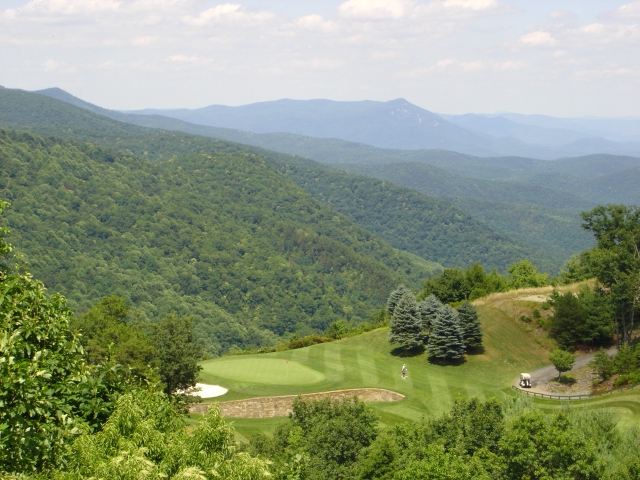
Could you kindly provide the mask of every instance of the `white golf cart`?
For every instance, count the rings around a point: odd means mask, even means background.
[[[520,376],[520,387],[526,388],[530,388],[531,386],[531,379],[530,374],[526,373],[522,373]]]

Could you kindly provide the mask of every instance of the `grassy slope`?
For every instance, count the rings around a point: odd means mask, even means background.
[[[425,415],[437,415],[449,409],[457,397],[503,397],[515,394],[510,385],[521,372],[533,370],[548,364],[547,354],[556,346],[552,340],[534,333],[529,326],[516,320],[523,313],[530,314],[533,304],[529,297],[551,293],[551,286],[492,295],[476,302],[485,335],[485,353],[468,356],[464,364],[457,366],[442,366],[429,363],[425,354],[409,358],[392,355],[392,349],[386,340],[389,329],[382,329],[359,336],[297,350],[241,357],[229,357],[203,362],[202,381],[224,385],[230,390],[220,401],[260,396],[296,394],[347,388],[370,387],[388,388],[406,395],[406,399],[398,403],[374,404],[383,425],[390,425],[409,420],[416,420]],[[217,369],[227,368],[234,362],[243,363],[242,368],[258,365],[266,359],[281,361],[278,373],[282,374],[286,361],[299,363],[324,375],[324,380],[313,383],[314,378],[296,375],[299,385],[273,374],[271,384],[266,384],[263,377],[256,383],[234,381],[216,374]],[[637,425],[640,420],[640,389],[632,391],[570,404],[581,408],[608,409],[618,415],[622,427]],[[234,423],[240,440],[258,431],[270,433],[285,419],[235,419]],[[545,410],[562,408],[562,402],[535,399],[533,403]],[[410,378],[404,382],[400,377],[400,366],[406,362]],[[576,291],[579,285],[561,287],[561,291]]]
[[[478,396],[482,397],[501,396],[510,392],[510,385],[520,372],[541,367],[546,363],[547,350],[531,340],[524,327],[513,321],[509,315],[480,307],[480,315],[485,333],[485,354],[469,356],[464,364],[457,366],[442,366],[429,363],[425,354],[407,358],[392,355],[392,349],[387,342],[388,329],[382,329],[363,335],[302,349],[261,355],[222,358],[203,362],[202,380],[228,387],[230,392],[219,400],[229,400],[259,396],[297,394],[349,388],[370,387],[387,388],[407,395],[403,402],[374,405],[384,424],[393,424],[407,420],[416,420],[425,415],[437,415],[450,408],[457,397]],[[243,362],[243,368],[251,368],[246,362],[251,359],[257,365],[265,359],[297,362],[324,375],[325,380],[305,385],[279,385],[274,382],[292,382],[275,379],[273,384],[228,380],[228,373],[216,374],[217,369],[229,368],[234,361]],[[261,428],[262,420],[246,420],[236,421],[236,427],[243,436]],[[405,361],[408,367],[409,379],[404,381],[400,377],[400,368]],[[276,422],[272,420],[264,423],[265,431],[272,431]]]

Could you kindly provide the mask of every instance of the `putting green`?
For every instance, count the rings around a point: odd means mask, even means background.
[[[229,379],[235,382],[277,385],[309,385],[321,382],[325,379],[325,375],[296,361],[285,359],[253,357],[237,357],[202,363],[203,369],[202,373],[212,375],[219,378]]]

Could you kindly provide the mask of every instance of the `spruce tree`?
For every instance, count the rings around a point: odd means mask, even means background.
[[[445,359],[456,360],[462,358],[465,351],[462,328],[461,328],[458,314],[450,305],[445,305],[439,309],[429,337],[428,349],[430,357]]]
[[[482,332],[476,308],[469,302],[463,302],[457,309],[463,334],[464,345],[467,350],[483,346],[482,345]]]
[[[403,285],[399,285],[397,289],[392,292],[389,297],[387,303],[387,311],[389,315],[389,318],[392,318],[395,309],[398,302],[403,295],[407,293],[411,294],[411,290]]]
[[[422,329],[416,301],[411,293],[407,292],[398,300],[393,313],[390,324],[389,342],[393,344],[398,344],[406,349],[410,349],[422,345]]]
[[[433,295],[430,296],[418,303],[418,307],[423,333],[426,339],[431,330],[437,314],[437,311],[444,305]]]

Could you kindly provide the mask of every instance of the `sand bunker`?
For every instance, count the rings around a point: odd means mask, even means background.
[[[189,391],[190,394],[198,396],[202,398],[212,398],[221,396],[227,393],[229,389],[216,385],[212,385],[197,383],[195,388]]]

